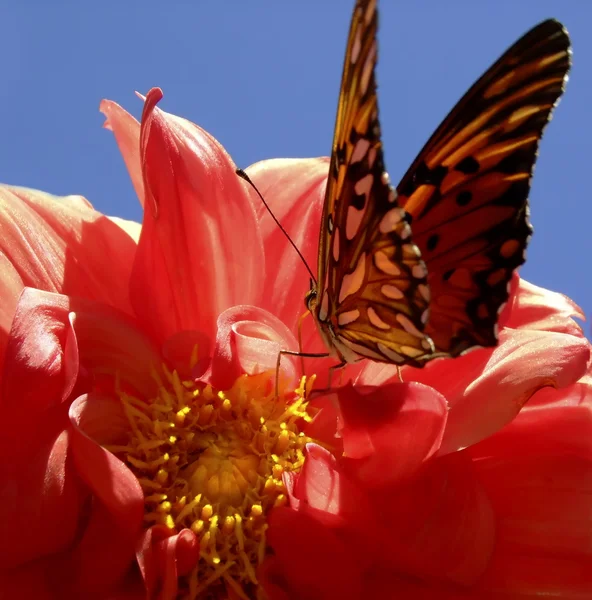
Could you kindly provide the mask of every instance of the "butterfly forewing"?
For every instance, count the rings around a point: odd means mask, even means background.
[[[349,361],[365,357],[380,361],[400,363],[419,363],[433,352],[433,345],[422,331],[428,316],[429,291],[426,278],[427,272],[418,248],[412,241],[406,214],[399,206],[394,189],[390,186],[384,165],[376,95],[375,68],[377,56],[377,20],[376,1],[359,0],[354,10],[345,59],[334,140],[320,235],[317,288],[309,295],[309,306],[326,341],[342,359]]]
[[[524,252],[532,230],[528,220],[528,193],[540,138],[553,108],[563,91],[570,64],[570,46],[568,34],[559,22],[548,20],[535,27],[518,41],[478,80],[447,117],[420,153],[398,187],[400,203],[411,216],[413,234],[429,272],[428,280],[432,295],[429,320],[424,331],[434,340],[437,353],[455,356],[472,347],[495,345],[498,314],[508,297],[508,285],[515,269],[524,262]]]

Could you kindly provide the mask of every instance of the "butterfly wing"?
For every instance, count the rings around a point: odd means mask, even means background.
[[[358,0],[354,9],[345,58],[331,160],[320,233],[318,272],[318,282],[309,293],[308,305],[328,345],[344,360],[352,361],[365,357],[380,361],[400,363],[417,363],[433,351],[433,345],[423,332],[429,298],[425,267],[417,247],[411,240],[411,231],[384,168],[376,94],[375,69],[377,54],[377,19],[376,0]]]
[[[524,252],[532,231],[528,218],[528,197],[532,173],[542,132],[564,88],[570,64],[570,40],[563,26],[555,20],[547,20],[534,28],[512,46],[473,86],[454,108],[424,147],[398,186],[399,202],[412,217],[413,234],[429,272],[428,280],[432,296],[426,332],[434,341],[437,353],[455,356],[474,346],[491,346],[497,343],[496,325],[499,312],[508,298],[508,287],[514,270],[524,262]]]

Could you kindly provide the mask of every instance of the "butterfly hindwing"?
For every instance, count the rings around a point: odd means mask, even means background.
[[[427,317],[429,291],[426,280],[427,273],[417,247],[411,240],[411,231],[384,168],[376,94],[375,69],[377,54],[377,21],[376,0],[359,0],[354,10],[345,59],[334,140],[320,235],[317,289],[309,297],[309,306],[327,342],[346,361],[365,357],[384,362],[413,363],[432,353],[433,345],[422,331]]]
[[[438,354],[455,356],[474,346],[491,346],[497,344],[496,327],[499,312],[508,298],[508,285],[515,269],[524,262],[524,251],[532,231],[528,218],[528,197],[532,173],[542,132],[563,90],[570,64],[570,44],[568,34],[558,21],[547,20],[534,28],[512,46],[473,86],[450,113],[422,150],[398,186],[399,202],[411,214],[414,240],[419,247],[428,269],[432,298],[426,332],[433,340]]]

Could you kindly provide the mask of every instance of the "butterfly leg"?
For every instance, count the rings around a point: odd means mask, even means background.
[[[308,353],[297,351],[283,350],[279,350],[276,365],[275,390],[275,398],[279,398],[279,376],[281,360],[282,355],[295,356],[302,358],[326,358],[330,356],[328,353]]]

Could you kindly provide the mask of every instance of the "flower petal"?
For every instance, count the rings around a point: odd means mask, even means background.
[[[142,541],[138,551],[138,562],[144,578],[147,593],[147,597],[153,598],[158,589],[158,599],[165,600],[175,600],[178,596],[178,577],[189,574],[199,559],[199,543],[194,533],[188,529],[184,529],[178,533],[171,536],[169,531],[165,531],[163,527],[151,527],[142,537]]]
[[[500,335],[500,344],[492,353],[484,369],[479,373],[479,363],[473,363],[473,368],[457,372],[458,380],[450,385],[450,374],[444,376],[441,364],[426,369],[426,379],[430,381],[446,395],[451,407],[446,431],[440,452],[444,453],[469,446],[487,437],[511,421],[535,392],[547,386],[558,388],[566,387],[579,379],[585,371],[590,354],[589,343],[583,338],[561,333],[506,329]],[[454,360],[464,362],[469,356]],[[456,388],[458,393],[450,392]]]
[[[16,426],[4,428],[0,443],[4,462],[9,463],[25,456],[45,440],[53,438],[63,427],[63,413],[59,406],[67,401],[76,383],[79,372],[79,358],[75,334],[69,320],[68,299],[63,296],[26,288],[21,295],[8,342],[2,376],[0,402],[4,420]],[[26,427],[15,425],[25,423]]]
[[[575,384],[562,390],[548,388],[537,393],[534,400],[538,400],[540,396],[545,396],[545,402],[530,402],[514,420],[494,435],[487,438],[470,449],[471,454],[477,458],[485,456],[511,457],[515,455],[539,455],[543,454],[572,455],[592,460],[592,386],[589,373]]]
[[[278,159],[262,161],[249,167],[247,172],[257,187],[286,232],[282,232],[260,201],[256,207],[266,254],[265,290],[270,290],[262,297],[262,307],[279,317],[292,332],[296,330],[298,319],[304,311],[303,304],[305,294],[310,287],[310,276],[297,253],[287,240],[286,233],[299,250],[316,276],[318,241],[316,235],[309,235],[319,229],[329,164],[326,158],[312,159]],[[303,346],[309,351],[314,351],[308,343]]]
[[[480,480],[487,491],[496,515],[496,548],[493,560],[479,587],[482,591],[502,595],[510,592],[516,598],[529,598],[551,594],[558,598],[585,598],[592,588],[592,513],[589,508],[592,495],[592,461],[568,455],[523,455],[515,449],[514,454],[501,459],[497,457],[484,457],[474,463]]]
[[[332,527],[340,527],[347,526],[357,531],[362,538],[370,528],[377,526],[369,497],[366,492],[352,476],[344,471],[342,467],[330,452],[317,444],[307,444],[305,461],[301,472],[294,477],[285,478],[287,490],[290,497],[290,506],[299,512],[306,512],[318,520]]]
[[[288,329],[276,317],[257,307],[247,306],[236,306],[225,311],[219,316],[217,337],[210,368],[202,379],[220,389],[229,389],[237,378],[244,373],[251,375],[267,371],[275,372],[280,348],[294,348],[296,342]],[[289,356],[283,356],[280,364],[285,386],[293,388],[296,383],[296,369]]]
[[[505,325],[514,328],[524,328],[545,331],[553,331],[582,336],[581,329],[574,321],[573,316],[585,321],[585,315],[579,306],[566,296],[537,286],[515,275],[519,282],[516,293],[511,298],[511,311]]]
[[[308,515],[285,508],[278,508],[270,514],[268,541],[278,559],[262,571],[264,589],[278,587],[286,592],[288,598],[306,598],[312,600],[320,600],[326,598],[338,598],[342,600],[359,600],[362,596],[359,564],[356,560],[356,553],[333,532]]]
[[[107,589],[124,576],[135,558],[135,548],[141,532],[144,508],[143,493],[138,480],[124,464],[90,437],[89,432],[96,432],[93,417],[88,418],[85,413],[92,410],[92,396],[82,396],[70,406],[70,420],[72,427],[72,455],[78,471],[93,495],[94,500],[88,524],[72,558],[73,586],[82,590],[102,588]],[[89,431],[84,429],[90,424]]]
[[[0,185],[0,254],[4,254],[12,268],[12,272],[3,267],[11,282],[9,296],[3,296],[3,314],[12,315],[19,294],[24,286],[99,300],[131,314],[128,293],[129,281],[136,245],[126,232],[112,221],[93,209],[85,199],[79,196],[56,197],[39,191]],[[5,316],[2,324],[6,327],[11,319]],[[16,272],[21,280],[20,286],[16,286]]]
[[[473,474],[471,462],[467,454],[457,453],[431,461],[416,478],[405,485],[377,490],[373,497],[375,501],[374,508],[383,526],[374,542],[384,560],[388,560],[396,572],[427,579],[438,578],[465,585],[473,584],[486,569],[495,545],[494,513],[483,488]]]
[[[112,131],[123,158],[135,190],[141,205],[144,206],[144,190],[140,154],[140,123],[131,115],[115,102],[108,100],[101,100],[99,111],[105,115],[106,120],[103,126],[104,128]]]
[[[73,469],[68,445],[69,437],[67,431],[61,431],[51,440],[39,444],[28,452],[27,460],[7,464],[4,460],[0,470],[0,495],[3,507],[0,522],[0,558],[4,569],[14,568],[36,559],[64,551],[74,542],[78,530],[82,507],[87,495]],[[34,532],[34,535],[23,535],[24,531]]]
[[[417,383],[403,384],[397,383],[377,388],[365,388],[349,384],[338,390],[339,405],[342,421],[340,431],[343,439],[344,455],[353,460],[351,466],[359,480],[373,487],[380,486],[409,477],[439,448],[445,428],[447,415],[447,404],[443,396],[433,389]]]
[[[141,151],[146,207],[142,232],[134,268],[131,294],[136,313],[142,321],[144,328],[162,342],[179,331],[198,330],[213,340],[218,315],[231,306],[242,303],[257,304],[262,292],[264,254],[250,194],[235,172],[235,166],[223,148],[209,135],[192,123],[159,110],[155,106],[162,96],[161,90],[153,89],[148,93],[142,118]]]

